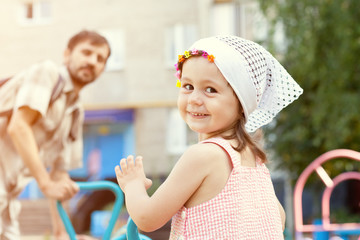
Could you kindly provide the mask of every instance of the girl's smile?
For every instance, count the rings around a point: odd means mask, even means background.
[[[191,115],[191,117],[198,118],[203,118],[209,116],[209,114],[197,113],[193,112],[189,112],[187,113]]]

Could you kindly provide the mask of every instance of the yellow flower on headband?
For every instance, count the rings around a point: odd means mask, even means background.
[[[185,51],[184,56],[185,54],[185,58],[189,58],[190,56],[190,52],[189,51]]]

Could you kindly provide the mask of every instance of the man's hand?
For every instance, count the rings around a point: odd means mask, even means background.
[[[47,198],[52,199],[63,201],[71,198],[79,191],[79,187],[78,186],[75,182],[70,179],[64,179],[60,180],[56,180],[56,181],[51,180],[41,184],[40,188],[42,192]]]
[[[62,201],[67,200],[73,197],[79,190],[79,186],[73,181],[71,179],[69,175],[66,171],[52,171],[50,174],[50,180],[46,181],[39,182],[39,186],[42,192],[46,197],[50,199],[54,199]]]

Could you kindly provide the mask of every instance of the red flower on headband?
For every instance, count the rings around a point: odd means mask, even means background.
[[[178,62],[180,63],[185,61],[184,55],[178,55]]]
[[[207,58],[209,62],[214,62],[215,57],[212,55],[208,55]]]

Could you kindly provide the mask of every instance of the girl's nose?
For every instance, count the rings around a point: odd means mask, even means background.
[[[201,93],[199,91],[195,90],[190,94],[190,95],[188,100],[190,104],[201,105],[203,102],[201,95]]]

